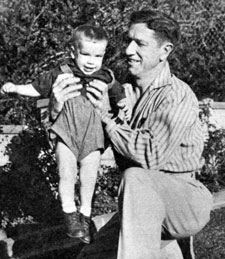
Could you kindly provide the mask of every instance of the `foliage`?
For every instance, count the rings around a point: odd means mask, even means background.
[[[1,209],[0,220],[2,227],[10,228],[20,222],[28,220],[31,221],[36,221],[48,224],[56,224],[62,220],[62,213],[59,200],[58,191],[58,177],[54,154],[50,148],[49,148],[45,132],[42,128],[31,128],[31,127],[21,132],[18,136],[15,136],[7,147],[7,155],[9,155],[9,163],[0,168],[0,205]],[[115,211],[117,210],[117,194],[120,177],[120,170],[116,167],[102,166],[99,171],[93,202],[93,208],[92,215],[94,216]],[[79,192],[79,176],[75,189],[75,200],[78,206],[80,205]]]
[[[203,124],[206,130],[206,139],[203,154],[204,161],[204,165],[200,175],[199,176],[200,180],[206,184],[211,191],[217,191],[220,189],[225,187],[225,173],[224,175],[225,169],[225,129],[219,127],[213,117],[213,113],[212,106],[213,101],[210,99],[205,99],[201,107],[200,117]]]
[[[113,212],[118,210],[118,188],[121,176],[121,173],[118,167],[116,167],[102,166],[97,180],[93,207],[93,215],[101,215],[101,214]]]
[[[0,184],[0,202],[1,212],[0,219],[4,225],[15,222],[19,218],[31,216],[35,221],[47,222],[54,222],[57,216],[56,210],[59,206],[58,202],[54,195],[55,185],[57,178],[55,173],[56,167],[49,151],[42,148],[46,146],[45,142],[46,139],[43,131],[39,129],[33,130],[28,129],[23,131],[17,136],[15,136],[7,147],[7,153],[9,156],[9,161],[5,166],[0,168],[0,175],[1,179]],[[47,209],[52,207],[52,210]]]
[[[180,44],[173,56],[171,61],[175,72],[178,76],[189,84],[197,95],[199,99],[206,98],[211,98],[217,101],[225,101],[224,82],[225,67],[224,52],[225,33],[224,24],[225,19],[224,10],[225,8],[224,1],[219,0],[211,1],[193,0],[195,1],[182,1],[182,4],[177,3],[180,1],[173,1],[173,13],[175,18],[180,21],[182,34]]]
[[[110,40],[105,60],[105,64],[113,70],[117,78],[122,82],[126,76],[126,67],[124,55],[125,43],[124,39],[127,29],[130,13],[144,7],[156,8],[170,14],[180,22],[182,35],[180,43],[171,57],[172,68],[176,75],[188,83],[193,88],[199,99],[209,97],[217,101],[225,100],[224,88],[224,76],[225,72],[224,55],[224,18],[224,10],[225,6],[222,0],[209,1],[195,0],[170,1],[166,0],[147,0],[141,1],[133,0],[129,1],[119,0],[104,1],[98,0],[69,0],[65,1],[59,0],[42,1],[24,0],[1,1],[0,22],[0,84],[9,81],[23,83],[32,81],[40,74],[54,66],[64,57],[68,54],[68,42],[73,28],[80,24],[87,23],[99,24],[105,28],[108,33]],[[25,108],[34,104],[31,100],[21,98],[20,105]]]

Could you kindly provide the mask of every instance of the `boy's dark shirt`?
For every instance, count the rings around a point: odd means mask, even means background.
[[[115,80],[113,74],[109,69],[102,67],[102,68],[91,75],[85,75],[77,66],[73,59],[69,59],[62,63],[62,65],[67,64],[70,68],[75,76],[81,78],[81,82],[83,85],[83,87],[81,91],[81,95],[85,96],[86,95],[86,91],[85,87],[88,83],[94,79],[97,79],[104,82],[109,85],[109,89],[108,92],[109,96],[110,104],[113,110],[116,109],[116,105],[120,100],[125,98],[125,94],[124,89],[119,83],[119,82]],[[41,95],[41,96],[45,98],[50,97],[51,93],[52,87],[58,75],[63,73],[60,66],[59,66],[54,69],[53,69],[48,72],[41,75],[32,83],[34,87]]]

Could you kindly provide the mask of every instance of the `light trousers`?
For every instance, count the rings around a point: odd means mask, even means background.
[[[213,200],[211,194],[205,186],[194,178],[188,177],[180,177],[178,173],[173,175],[158,171],[151,170],[147,170],[140,168],[129,168],[124,172],[119,191],[119,207],[121,222],[117,259],[160,259],[160,244],[162,238],[171,239],[178,239],[194,235],[202,229],[210,219],[210,212],[212,208]]]

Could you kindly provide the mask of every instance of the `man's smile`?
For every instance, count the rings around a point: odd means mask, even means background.
[[[131,65],[135,63],[139,63],[140,61],[140,60],[132,58],[127,58],[128,64]]]

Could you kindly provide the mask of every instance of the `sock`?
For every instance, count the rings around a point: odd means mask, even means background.
[[[87,217],[90,217],[91,213],[91,208],[87,207],[82,207],[81,205],[80,212]]]
[[[65,202],[63,203],[62,204],[62,208],[63,212],[68,213],[76,212],[77,210],[77,209],[74,202],[72,203],[66,202],[68,203]]]

